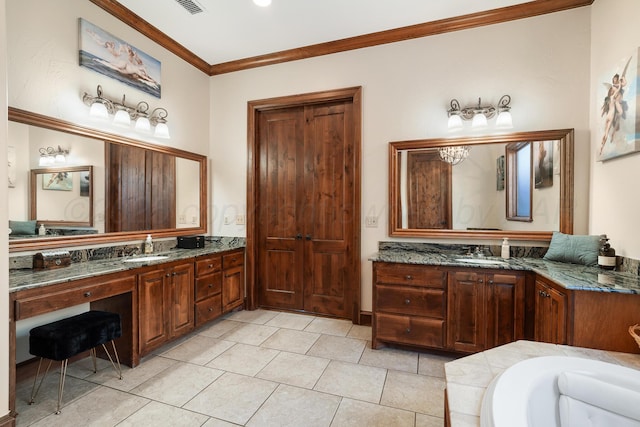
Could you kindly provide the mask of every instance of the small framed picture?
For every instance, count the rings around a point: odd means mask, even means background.
[[[499,191],[504,190],[505,186],[505,156],[503,155],[497,158],[496,163],[496,189]]]
[[[72,172],[59,171],[61,172],[47,173],[42,174],[42,190],[72,191],[73,187]]]

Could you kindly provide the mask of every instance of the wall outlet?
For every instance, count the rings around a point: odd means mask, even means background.
[[[378,217],[376,216],[366,216],[365,219],[365,226],[367,227],[374,228],[378,227]]]
[[[181,224],[185,224],[186,222],[186,216],[184,215],[179,215],[178,219],[178,223]]]
[[[192,219],[192,224],[196,224],[197,222],[197,216],[193,216]]]
[[[245,225],[245,215],[237,215],[236,218],[236,225]]]
[[[234,219],[232,216],[225,216],[224,219],[224,225],[229,225],[233,223]]]

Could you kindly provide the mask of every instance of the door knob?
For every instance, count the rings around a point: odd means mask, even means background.
[[[309,234],[308,234],[305,236],[307,241],[312,240],[312,236]]]
[[[303,234],[299,233],[295,236],[296,240],[300,240],[302,239],[302,235]]]

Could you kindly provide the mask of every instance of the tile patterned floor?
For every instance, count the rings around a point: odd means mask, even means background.
[[[388,348],[379,350],[371,350],[371,328],[352,324],[348,321],[263,310],[232,313],[176,342],[157,350],[134,369],[124,368],[124,380],[118,380],[108,361],[100,361],[98,373],[92,372],[89,358],[70,364],[64,394],[64,406],[60,415],[53,414],[56,405],[58,376],[49,374],[34,405],[28,405],[32,382],[27,379],[17,385],[17,426],[193,426],[212,427],[235,426],[393,426],[432,427],[443,425],[444,363],[453,360],[449,357]]]

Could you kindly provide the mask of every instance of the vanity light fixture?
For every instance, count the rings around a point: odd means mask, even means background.
[[[460,163],[468,157],[470,150],[470,146],[464,145],[460,145],[458,146],[450,146],[440,147],[438,150],[439,155],[442,160],[452,165],[456,165]]]
[[[463,126],[463,120],[472,120],[471,125],[472,129],[480,129],[488,127],[488,120],[494,117],[497,112],[496,128],[501,129],[508,129],[513,127],[512,119],[510,111],[510,105],[511,99],[509,95],[505,95],[500,98],[497,107],[490,105],[482,105],[481,98],[478,98],[478,104],[475,106],[470,106],[461,108],[459,103],[456,99],[452,99],[450,103],[450,107],[447,111],[448,115],[448,129],[451,131],[461,130]]]
[[[103,96],[102,88],[99,84],[97,87],[97,96],[93,96],[85,92],[82,98],[83,102],[90,107],[90,116],[102,119],[108,119],[109,115],[113,115],[113,124],[124,127],[130,127],[133,120],[135,130],[143,133],[147,133],[151,132],[151,127],[155,126],[154,135],[155,137],[168,139],[170,136],[166,118],[168,114],[167,110],[160,107],[156,108],[149,114],[150,107],[148,103],[144,101],[139,102],[135,107],[127,106],[125,102],[125,95],[123,95],[121,102],[112,101]]]
[[[69,150],[65,150],[58,146],[57,149],[50,147],[43,147],[39,149],[40,157],[39,162],[39,166],[51,166],[57,164],[61,164],[66,163],[66,157],[69,153]]]

